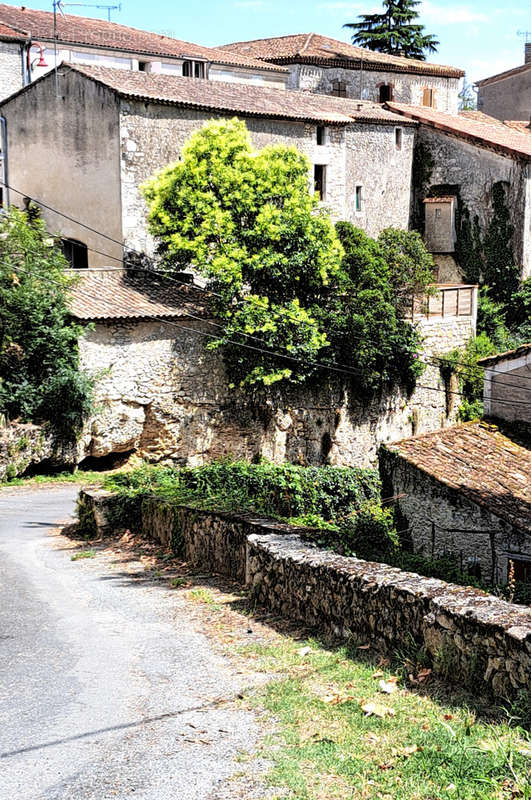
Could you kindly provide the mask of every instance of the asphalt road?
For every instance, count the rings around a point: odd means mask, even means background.
[[[185,602],[158,585],[134,582],[118,567],[114,570],[99,559],[73,562],[63,538],[50,535],[50,526],[71,516],[77,491],[75,487],[0,493],[0,800],[64,800],[118,798],[200,800],[232,797],[230,776],[241,767],[234,759],[238,752],[251,750],[258,734],[252,713],[216,702],[242,690],[228,662],[211,647],[210,641],[187,622]]]

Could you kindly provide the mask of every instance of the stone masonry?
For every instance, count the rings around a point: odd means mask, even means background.
[[[6,97],[22,88],[23,83],[22,68],[22,60],[20,44],[0,41],[0,98]]]
[[[424,647],[436,673],[440,671],[447,679],[473,686],[475,691],[502,699],[509,698],[528,688],[531,668],[531,609],[513,605],[480,591],[426,578],[385,565],[339,556],[306,543],[299,529],[250,514],[241,515],[202,511],[184,506],[169,506],[168,501],[154,497],[143,500],[141,510],[133,508],[131,519],[123,516],[123,500],[118,496],[87,489],[80,494],[80,508],[84,524],[92,527],[92,534],[113,532],[112,518],[121,513],[120,524],[147,535],[153,535],[164,544],[171,543],[186,560],[202,569],[221,574],[246,584],[253,600],[277,613],[341,638],[353,637],[369,644],[382,653],[389,653],[413,641],[420,648]]]

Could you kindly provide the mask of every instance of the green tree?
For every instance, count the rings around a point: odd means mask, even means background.
[[[402,55],[406,57],[425,60],[426,53],[435,53],[439,44],[435,37],[424,32],[424,26],[415,21],[419,15],[416,9],[420,4],[420,0],[383,0],[384,12],[379,14],[369,14],[359,15],[360,22],[348,23],[342,26],[356,31],[351,38],[353,43],[371,50],[396,55]]]
[[[62,438],[71,438],[80,430],[84,418],[90,410],[91,382],[79,369],[78,339],[85,329],[70,320],[67,305],[67,293],[72,280],[65,272],[67,264],[61,249],[47,233],[40,218],[28,219],[27,215],[13,208],[0,219],[0,392],[0,413],[10,420],[42,422],[49,421]]]
[[[326,334],[320,329],[316,316],[340,267],[341,246],[328,215],[319,210],[317,197],[310,193],[308,178],[310,164],[296,148],[269,146],[258,152],[253,151],[245,124],[235,119],[231,121],[212,121],[193,134],[183,150],[182,160],[163,171],[145,185],[144,192],[150,207],[149,220],[150,230],[157,239],[164,266],[171,271],[192,266],[208,279],[209,285],[220,297],[214,296],[217,313],[224,323],[224,331],[213,345],[222,346],[232,380],[241,384],[271,384],[280,380],[299,381],[316,370],[309,364],[327,344]],[[230,342],[245,343],[305,361],[306,365],[270,354],[234,347]]]

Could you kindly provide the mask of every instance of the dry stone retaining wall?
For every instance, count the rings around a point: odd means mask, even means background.
[[[166,544],[177,532],[184,557],[201,568],[225,575],[246,584],[256,602],[293,619],[340,637],[355,637],[368,641],[381,652],[390,652],[413,641],[431,657],[435,671],[450,680],[465,682],[476,690],[504,699],[529,688],[531,673],[531,609],[513,605],[480,591],[418,576],[389,566],[336,555],[303,541],[303,530],[252,515],[235,515],[176,506],[170,511],[167,502],[152,498],[142,506],[141,528]],[[103,532],[108,530],[108,514],[101,515],[102,505],[109,509],[110,495],[84,490],[81,501],[101,520]],[[116,496],[111,502],[118,507],[122,501]]]

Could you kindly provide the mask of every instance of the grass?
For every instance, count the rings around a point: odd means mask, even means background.
[[[382,666],[362,660],[364,651],[351,648],[329,649],[314,640],[296,642],[285,637],[278,643],[246,646],[240,651],[266,672],[280,676],[255,693],[252,703],[266,708],[274,721],[276,732],[266,740],[263,755],[273,763],[270,785],[289,789],[289,794],[278,794],[296,800],[374,799],[391,800],[527,800],[531,797],[531,742],[524,730],[510,725],[507,717],[481,717],[472,705],[457,704],[441,694],[437,700],[436,684],[418,668],[426,683],[419,684],[418,691],[404,688],[398,672],[392,673],[384,661]],[[381,690],[380,681],[390,690],[389,695]]]
[[[80,551],[71,556],[71,561],[75,561],[83,559],[89,559],[95,557],[95,549],[90,549],[88,550]]]
[[[7,488],[15,486],[28,486],[44,484],[52,484],[56,483],[63,484],[67,483],[76,484],[102,483],[107,473],[103,472],[77,470],[76,472],[63,472],[51,475],[47,474],[36,475],[31,477],[18,477],[5,481],[0,481],[0,488]]]

